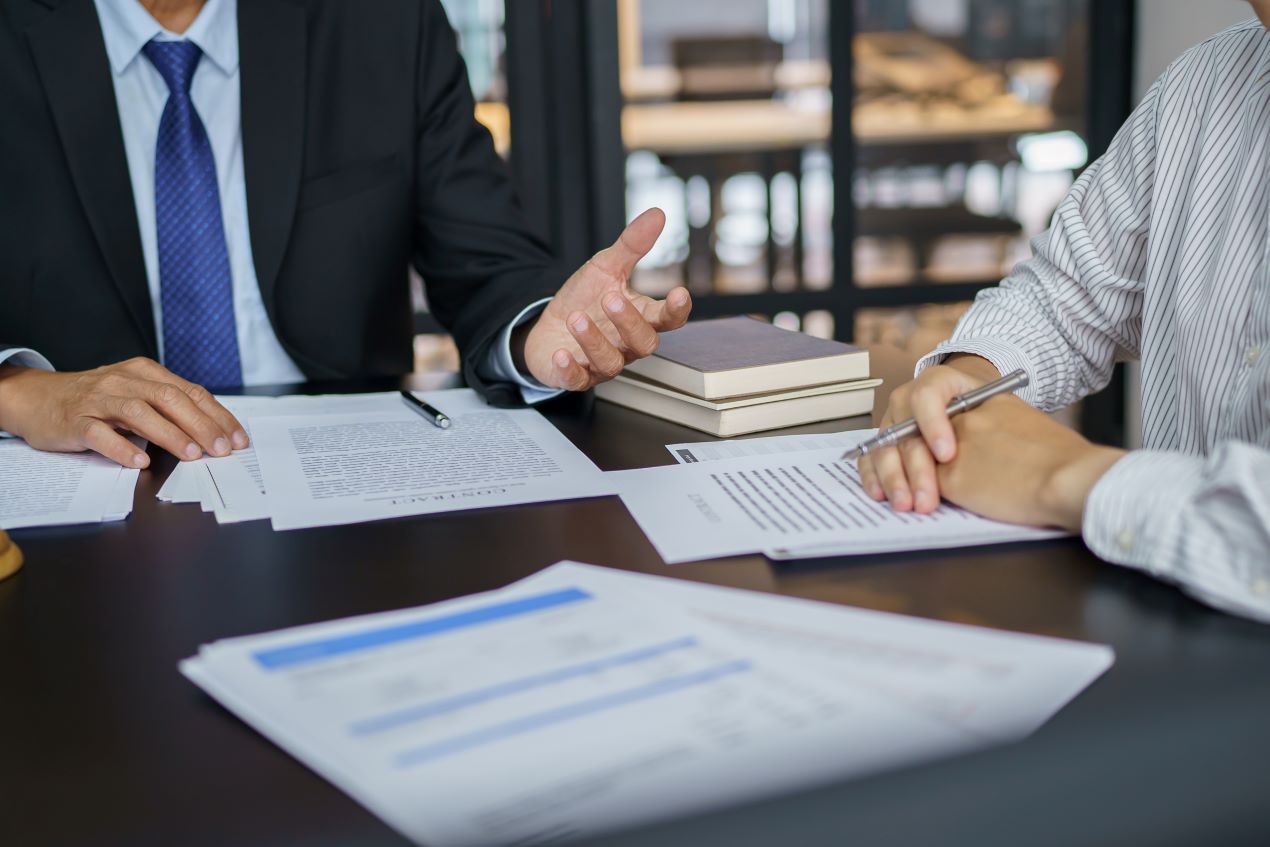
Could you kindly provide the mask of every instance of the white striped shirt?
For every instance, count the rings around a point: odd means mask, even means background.
[[[1142,367],[1143,446],[1115,464],[1090,492],[1083,518],[1083,539],[1098,556],[1177,583],[1202,600],[1224,610],[1270,620],[1270,255],[1270,34],[1254,20],[1218,34],[1183,54],[1152,87],[1103,156],[1086,170],[1057,210],[1049,230],[1033,240],[1033,257],[1017,266],[999,286],[981,293],[950,339],[919,363],[918,372],[956,350],[988,358],[1003,373],[1022,366],[1032,382],[1019,396],[1046,411],[1067,405],[1107,385],[1118,353],[1140,358]]]

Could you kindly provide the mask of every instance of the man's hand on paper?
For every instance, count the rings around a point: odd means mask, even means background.
[[[613,245],[595,255],[566,281],[536,320],[518,329],[513,337],[512,350],[517,366],[547,386],[582,392],[617,375],[628,362],[651,355],[658,346],[658,332],[676,329],[684,324],[692,307],[688,290],[676,287],[662,302],[634,292],[629,288],[630,277],[638,261],[650,250],[664,227],[666,217],[660,209],[649,209],[629,224]]]
[[[936,471],[937,463],[951,461],[957,454],[956,437],[945,411],[951,399],[1001,377],[992,363],[978,356],[954,355],[943,364],[928,368],[913,381],[898,387],[891,394],[887,408],[878,424],[880,430],[915,417],[923,436],[906,439],[896,446],[879,449],[861,458],[859,465],[861,480],[867,492],[876,500],[888,500],[897,511],[914,511],[926,515],[938,508],[941,497]]]
[[[956,455],[953,461],[937,465],[939,488],[949,501],[986,517],[1018,524],[1056,527],[1079,533],[1085,504],[1094,485],[1126,451],[1093,443],[1013,395],[993,398],[975,410],[951,419],[956,439]]]
[[[916,416],[923,435],[860,460],[861,478],[867,492],[877,500],[889,499],[896,510],[933,511],[941,496],[955,504],[989,518],[1015,523],[1058,527],[1079,533],[1085,501],[1095,484],[1126,451],[1095,445],[1015,396],[998,397],[969,412],[949,419],[943,411],[952,397],[996,378],[996,369],[979,357],[964,357],[927,370],[917,380],[896,390],[881,426]]]
[[[145,468],[150,459],[117,431],[121,429],[137,434],[183,460],[198,459],[205,453],[219,457],[249,445],[244,427],[205,389],[179,377],[151,359],[137,358],[84,372],[62,373],[0,364],[0,429],[25,439],[33,448],[63,452],[93,450],[129,468]]]

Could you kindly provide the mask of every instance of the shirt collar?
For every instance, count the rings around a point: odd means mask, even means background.
[[[194,22],[183,35],[165,31],[137,0],[95,0],[107,52],[113,72],[119,76],[135,61],[145,44],[156,38],[163,40],[188,40],[196,44],[208,58],[227,76],[237,70],[239,59],[237,24],[237,0],[208,0]]]

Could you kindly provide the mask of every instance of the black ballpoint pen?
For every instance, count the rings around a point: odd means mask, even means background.
[[[400,393],[404,401],[410,409],[423,417],[441,429],[447,429],[451,427],[452,423],[451,419],[442,412],[429,404],[419,399],[408,391],[401,390]]]

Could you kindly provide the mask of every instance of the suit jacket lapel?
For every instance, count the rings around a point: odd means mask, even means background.
[[[93,0],[65,0],[26,32],[76,189],[113,281],[126,304],[151,356],[157,355],[155,328],[133,195],[109,63]]]
[[[290,235],[299,192],[304,150],[305,89],[307,32],[304,9],[283,0],[247,0],[238,4],[243,152],[252,254],[264,302],[272,317],[274,289]]]

